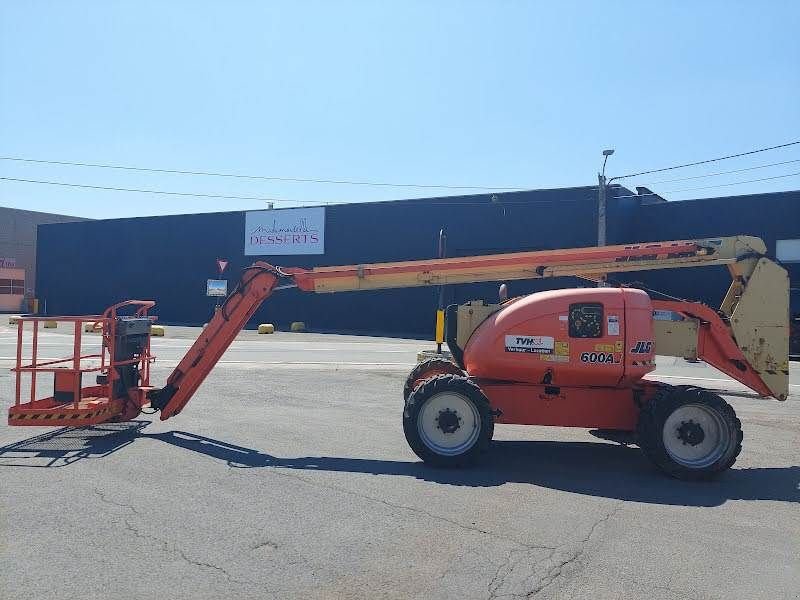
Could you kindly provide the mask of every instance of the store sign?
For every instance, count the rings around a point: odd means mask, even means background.
[[[16,268],[16,262],[15,258],[6,258],[0,257],[0,268]]]
[[[285,255],[324,254],[325,207],[320,207],[306,208],[251,211],[246,213],[245,222],[244,254],[249,256],[260,255]]]

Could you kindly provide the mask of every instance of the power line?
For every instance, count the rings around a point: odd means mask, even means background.
[[[302,178],[256,175],[205,171],[195,171],[159,168],[149,168],[124,165],[54,160],[36,159],[19,157],[3,156],[0,160],[32,163],[109,169],[170,174],[203,176],[272,181],[295,183],[309,183],[362,186],[405,188],[438,189],[500,191],[523,191],[529,188],[472,186],[453,185],[398,183],[358,180]]]
[[[675,192],[693,191],[700,190],[724,187],[771,180],[800,175],[800,172],[792,173],[756,179],[720,184],[691,188],[687,188],[680,190],[676,190]],[[672,191],[667,193],[673,193]]]
[[[619,196],[615,196],[615,198],[631,198],[649,196],[659,196],[665,194],[671,194],[684,192],[726,187],[745,184],[765,181],[783,178],[796,176],[800,175],[800,172],[786,174],[735,182],[705,186],[666,191],[660,194],[656,193],[637,194],[633,195]]]
[[[648,186],[698,179],[706,178],[715,176],[731,174],[756,170],[776,166],[796,163],[800,162],[800,159],[796,159],[787,161],[777,162],[745,168],[706,174],[688,177],[657,181],[643,184],[643,185]]]
[[[242,196],[170,191],[150,189],[113,187],[42,180],[35,180],[6,177],[0,177],[0,180],[13,182],[98,190],[150,194],[221,199],[246,200],[292,203],[310,204],[315,201],[276,198],[272,197]],[[426,205],[471,206],[498,206],[525,205],[543,203],[552,203],[552,200],[528,200],[494,201],[490,199],[488,203],[479,202],[439,201],[426,202]],[[557,200],[558,203],[584,202],[585,200],[573,199],[575,200]],[[424,198],[406,199],[400,201],[428,200]],[[332,202],[316,201],[321,205],[333,204]],[[384,200],[380,203],[399,202],[396,200]]]
[[[0,180],[25,183],[39,184],[99,190],[128,192],[195,197],[223,199],[252,200],[278,202],[306,202],[298,200],[290,200],[266,197],[242,196],[235,196],[200,193],[179,192],[147,189],[125,188],[70,183],[39,180],[34,180],[5,177],[0,177]]]
[[[800,140],[783,144],[754,150],[746,152],[710,159],[683,164],[663,168],[644,171],[627,175],[612,177],[609,181],[633,177],[678,169],[705,164],[716,162],[763,152],[787,147],[800,144]]]

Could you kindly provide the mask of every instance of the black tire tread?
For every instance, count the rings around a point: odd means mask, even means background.
[[[433,357],[419,363],[415,366],[409,374],[404,383],[403,396],[404,401],[407,401],[414,389],[422,383],[420,380],[426,371],[443,371],[450,374],[463,376],[465,373],[460,367],[451,361],[443,358]]]
[[[731,467],[735,462],[742,449],[743,434],[740,421],[737,417],[733,408],[720,396],[705,389],[693,386],[671,386],[664,384],[659,390],[641,409],[637,426],[637,442],[645,454],[660,470],[673,477],[686,480],[699,480],[710,479]],[[681,405],[691,403],[705,404],[719,412],[733,433],[733,447],[714,464],[702,469],[692,469],[679,464],[672,460],[664,447],[662,437],[663,425],[667,417]]]

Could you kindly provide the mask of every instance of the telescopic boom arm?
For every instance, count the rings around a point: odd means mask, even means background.
[[[558,250],[551,250],[387,263],[325,267],[311,269],[291,268],[281,269],[263,262],[256,262],[245,270],[240,282],[169,377],[165,387],[148,393],[151,406],[161,410],[162,421],[179,413],[220,358],[263,301],[270,296],[282,277],[302,291],[318,293],[443,285],[449,284],[575,276],[601,280],[609,273],[718,265],[727,265],[734,280],[720,310],[726,322],[717,317],[715,323],[728,333],[728,341],[736,339],[737,306],[750,296],[747,329],[780,329],[786,320],[788,328],[788,288],[785,271],[765,257],[766,247],[761,239],[748,236],[728,237]],[[780,397],[787,384],[783,363],[788,352],[769,355],[754,347],[749,350],[740,343],[743,354],[763,381],[743,381],[761,393]],[[763,306],[763,287],[757,294],[748,289],[749,279],[757,275],[774,286],[776,295],[769,307]],[[753,313],[764,322],[753,324]],[[698,323],[710,323],[698,315]],[[757,310],[753,306],[758,300],[762,305]],[[681,305],[670,307],[680,312]]]

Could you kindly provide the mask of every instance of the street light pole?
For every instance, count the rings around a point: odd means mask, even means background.
[[[604,158],[602,170],[598,175],[598,223],[597,246],[606,246],[606,232],[607,228],[606,207],[606,195],[607,183],[605,175],[605,169],[608,158],[614,153],[614,149],[607,149],[602,152]]]

